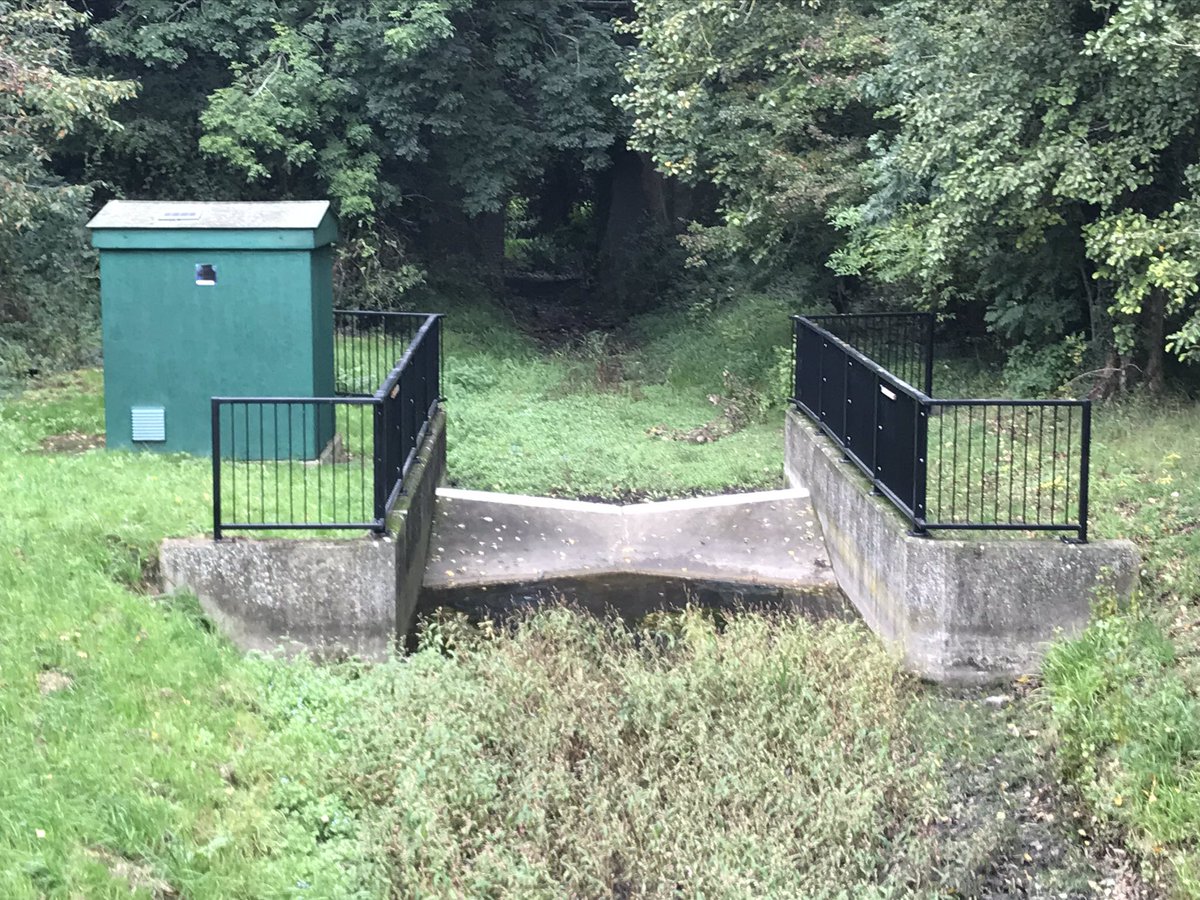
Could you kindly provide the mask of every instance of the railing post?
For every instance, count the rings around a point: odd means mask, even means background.
[[[221,446],[220,423],[220,403],[214,397],[211,401],[211,434],[213,527],[214,542],[222,540],[221,523]]]
[[[826,426],[827,417],[824,404],[825,398],[825,365],[826,355],[825,351],[828,347],[828,343],[822,336],[821,341],[821,347],[818,358],[817,373],[817,402],[816,411],[819,417],[819,424]]]
[[[872,406],[873,412],[872,445],[872,471],[871,475],[872,489],[872,494],[878,496],[882,494],[879,488],[881,469],[879,457],[880,449],[880,435],[882,427],[880,420],[882,389],[882,381],[878,373],[874,373],[874,393]]]
[[[925,318],[924,351],[924,382],[923,391],[927,397],[932,397],[933,369],[934,362],[933,353],[935,317],[934,313],[928,313]]]
[[[437,373],[438,377],[436,394],[439,404],[444,402],[443,388],[444,342],[444,330],[443,326],[444,318],[443,314],[437,314],[436,322],[437,336]]]
[[[799,398],[799,364],[798,360],[799,346],[799,324],[798,317],[794,315],[791,318],[792,326],[791,330],[792,350],[792,384],[789,399],[792,405],[796,405]]]
[[[838,437],[844,449],[848,446],[850,409],[849,384],[850,370],[854,364],[849,354],[843,354],[843,373],[841,395],[841,432]],[[849,455],[844,453],[845,460],[849,461]]]
[[[388,439],[388,430],[386,421],[388,399],[377,400],[372,404],[373,416],[373,467],[374,513],[377,527],[386,528],[386,505],[389,492],[386,475],[386,463]]]
[[[1092,404],[1090,400],[1083,400],[1082,410],[1079,483],[1079,518],[1078,539],[1079,543],[1086,543],[1088,539],[1088,519],[1091,427]]]
[[[913,533],[922,536],[927,535],[926,523],[928,436],[928,416],[929,408],[926,400],[919,400],[915,402],[913,473],[913,494],[912,501]]]

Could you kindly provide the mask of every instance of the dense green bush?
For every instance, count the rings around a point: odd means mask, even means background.
[[[566,610],[548,609],[502,630],[478,630],[451,620],[428,623],[419,654],[368,675],[348,703],[336,678],[327,681],[337,705],[330,708],[309,677],[302,682],[304,708],[319,717],[335,711],[343,737],[341,770],[359,802],[373,809],[374,829],[385,851],[392,884],[422,896],[600,897],[909,896],[923,885],[934,848],[926,823],[936,803],[937,767],[909,730],[915,694],[879,644],[860,626],[820,626],[797,618],[736,617],[719,630],[711,617],[696,610],[641,633]],[[294,716],[298,690],[284,683],[264,699],[266,707]]]
[[[95,364],[99,360],[100,344],[99,292],[95,256],[86,251],[82,225],[82,205],[70,202],[59,208],[43,211],[38,219],[8,241],[0,232],[0,382],[22,378],[31,373]]]

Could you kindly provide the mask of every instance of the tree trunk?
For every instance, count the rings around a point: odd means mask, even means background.
[[[620,266],[620,261],[637,238],[642,220],[647,211],[641,160],[637,154],[622,147],[614,152],[607,200],[603,234],[600,246],[601,266],[611,270]]]
[[[1112,285],[1107,282],[1094,283],[1087,269],[1081,264],[1080,271],[1088,301],[1092,346],[1096,355],[1101,361],[1101,367],[1093,384],[1087,395],[1089,399],[1102,400],[1125,391],[1128,386],[1127,374],[1131,363],[1117,351],[1111,307]]]
[[[1161,394],[1165,386],[1165,322],[1166,300],[1165,294],[1160,290],[1154,290],[1144,310],[1145,318],[1146,387],[1153,394]]]
[[[494,287],[498,287],[502,284],[505,253],[505,238],[506,212],[503,206],[499,211],[482,213],[471,219],[476,255],[486,280]]]
[[[648,153],[640,152],[637,155],[641,165],[641,178],[644,201],[655,224],[665,230],[670,224],[670,217],[668,209],[664,176],[655,168],[651,157]]]

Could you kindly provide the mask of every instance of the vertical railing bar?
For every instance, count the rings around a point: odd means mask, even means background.
[[[952,478],[951,501],[951,513],[950,522],[957,522],[957,494],[958,472],[957,462],[959,418],[959,405],[954,405],[950,407],[953,411],[952,454],[952,464],[951,468]]]
[[[288,428],[288,460],[289,488],[288,492],[289,506],[289,522],[295,522],[294,501],[294,479],[296,463],[293,440],[294,434],[293,413],[294,403],[290,400],[287,404]]]
[[[234,521],[236,521],[238,510],[236,489],[237,485],[236,454],[237,441],[236,434],[236,407],[232,404],[228,404],[231,429],[230,438],[230,457],[231,461],[230,474],[232,483],[231,488],[230,506],[234,514]]]
[[[1075,416],[1074,407],[1067,407],[1067,450],[1062,463],[1063,481],[1067,483],[1062,495],[1062,513],[1064,523],[1070,514],[1070,464],[1073,458],[1070,454],[1070,441],[1074,427]]]
[[[272,404],[273,418],[274,465],[273,472],[275,503],[275,519],[278,521],[281,517],[281,507],[279,498],[280,472],[279,460],[280,445],[278,433],[278,418],[279,404]]]
[[[316,473],[316,508],[315,519],[317,523],[323,522],[323,508],[322,483],[323,477],[321,457],[324,449],[321,440],[322,431],[321,420],[322,403],[314,402],[313,406],[314,418],[314,446],[315,454],[313,468]]]
[[[1039,429],[1036,471],[1037,471],[1036,490],[1036,505],[1035,516],[1038,517],[1038,521],[1042,521],[1043,511],[1041,471],[1043,471],[1044,443],[1044,418],[1045,406],[1038,406]]]
[[[337,474],[336,441],[337,433],[336,410],[331,404],[325,403],[324,406],[329,409],[332,429],[331,443],[325,446],[330,446],[330,492],[331,496],[330,503],[332,514],[331,522],[337,515]]]
[[[994,475],[995,481],[994,510],[994,519],[999,523],[1000,464],[1002,425],[1001,417],[1002,413],[1002,406],[997,403],[996,410],[997,431]]]
[[[309,435],[307,421],[308,403],[301,403],[302,423],[301,421],[302,447],[301,453],[305,464],[302,470],[302,505],[304,512],[304,524],[309,524],[308,487],[308,443]]]
[[[211,399],[211,417],[212,483],[213,513],[213,529],[214,541],[220,541],[222,537],[221,526],[221,439],[220,416],[220,402],[215,399]]]
[[[927,521],[939,522],[943,517],[944,483],[944,410],[941,415],[937,416],[937,477],[936,500],[936,511],[930,509],[929,501],[927,497]],[[927,440],[928,445],[932,448],[935,443],[931,440]]]
[[[968,438],[965,463],[966,467],[966,474],[964,485],[966,493],[965,502],[965,517],[967,522],[971,521],[972,513],[971,509],[972,451],[973,425],[973,406],[967,405],[967,428]]]
[[[257,403],[259,414],[259,446],[258,451],[260,475],[260,515],[265,520],[265,435],[264,412],[264,403]]]
[[[1029,472],[1029,446],[1031,435],[1032,407],[1024,407],[1024,423],[1023,427],[1024,439],[1023,464],[1022,468],[1023,482],[1023,492],[1022,513],[1023,521],[1029,521],[1028,506]]]
[[[251,497],[252,491],[250,461],[250,427],[249,402],[243,402],[245,434],[244,442],[245,444],[245,479],[246,486],[245,490],[247,502],[245,522],[252,521],[251,512]]]
[[[366,506],[367,502],[365,465],[366,455],[365,432],[365,412],[361,408],[356,410],[359,420],[359,429],[358,452],[360,462],[359,477],[359,490],[360,498],[359,511],[362,520],[366,520]]]
[[[1090,400],[1084,400],[1081,413],[1080,462],[1078,500],[1079,506],[1078,511],[1079,519],[1078,538],[1080,542],[1086,543],[1088,539],[1088,515],[1090,464],[1091,420],[1092,406]]]
[[[1009,435],[1010,439],[1009,456],[1009,464],[1010,472],[1008,504],[1008,522],[1013,523],[1014,483],[1014,479],[1016,467],[1015,447],[1017,407],[1013,406],[1010,410],[1010,426]]]
[[[1059,421],[1059,406],[1052,407],[1054,420],[1052,435],[1052,444],[1051,467],[1052,471],[1051,480],[1051,502],[1050,513],[1051,517],[1048,521],[1052,522],[1056,521],[1057,511],[1056,494],[1058,441]]]

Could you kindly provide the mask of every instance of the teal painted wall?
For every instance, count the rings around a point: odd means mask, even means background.
[[[310,283],[312,316],[311,321],[313,370],[312,395],[319,397],[333,397],[335,390],[333,317],[333,255],[331,247],[327,245],[310,252]]]
[[[312,249],[240,249],[118,248],[112,232],[99,239],[107,443],[111,448],[132,448],[131,406],[163,406],[166,414],[166,441],[135,445],[141,449],[209,455],[211,447],[211,396],[333,396],[331,251],[328,246]],[[305,422],[296,407],[291,424],[291,454],[312,459],[333,434],[332,421],[315,422],[310,410]],[[259,458],[265,443],[267,457],[275,455],[275,428],[284,430],[278,442],[287,453],[285,410],[280,410],[275,423],[249,424],[237,436],[238,455]],[[210,286],[195,284],[195,267],[202,262],[216,266],[217,284]],[[230,432],[222,441],[225,456],[235,435]]]

